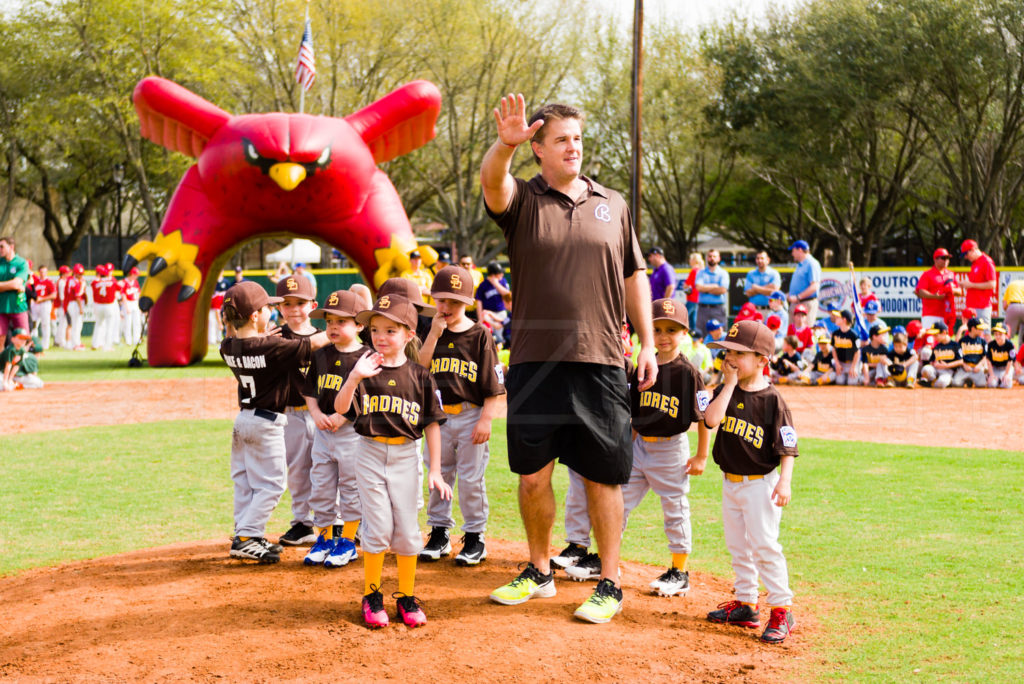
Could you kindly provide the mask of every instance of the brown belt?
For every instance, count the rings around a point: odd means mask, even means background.
[[[762,474],[754,475],[741,475],[729,473],[723,473],[726,480],[736,483],[746,481],[763,479],[766,476]]]

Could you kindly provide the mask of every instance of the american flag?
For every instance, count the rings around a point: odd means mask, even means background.
[[[298,61],[296,71],[296,79],[305,91],[308,91],[314,83],[316,74],[315,61],[310,20],[307,17],[298,56]]]

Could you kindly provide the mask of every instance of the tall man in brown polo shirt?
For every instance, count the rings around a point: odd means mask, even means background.
[[[550,566],[550,540],[556,505],[551,480],[555,458],[583,477],[595,537],[602,562],[602,578],[592,596],[574,614],[590,622],[607,622],[621,609],[622,593],[618,585],[619,546],[623,512],[621,485],[628,481],[632,463],[627,382],[619,330],[627,311],[643,346],[638,359],[641,390],[651,386],[657,374],[645,264],[624,198],[582,175],[582,111],[563,105],[546,105],[526,121],[524,97],[509,95],[495,111],[498,138],[482,160],[481,183],[488,212],[505,233],[511,264],[513,306],[510,368],[506,384],[508,395],[508,448],[511,469],[519,475],[520,510],[529,543],[530,564],[519,576],[490,595],[493,601],[509,605],[556,594]],[[541,172],[528,182],[513,177],[509,171],[515,148],[528,141]]]

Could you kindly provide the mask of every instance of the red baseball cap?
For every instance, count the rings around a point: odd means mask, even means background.
[[[767,319],[766,323],[767,327],[773,330],[778,330],[781,326],[781,318],[776,315],[770,315]]]
[[[920,320],[915,319],[908,322],[906,326],[907,334],[912,337],[917,337],[920,333],[922,328],[922,324]]]
[[[61,265],[58,270],[58,272],[63,274],[70,273],[71,271],[70,267],[66,265]]]
[[[978,243],[973,240],[969,239],[964,241],[963,241],[960,247],[960,254],[964,255],[974,249],[978,249]]]
[[[940,247],[934,251],[933,256],[933,260],[938,258],[943,257],[949,258],[951,256],[948,250],[944,247]]]
[[[804,305],[800,304],[795,307],[794,306],[793,312],[794,314],[798,313],[807,314],[808,312],[807,308]]]
[[[131,275],[139,275],[140,271],[137,267],[132,267],[129,272],[128,274]]]
[[[82,274],[84,274],[84,270],[85,270],[83,265],[79,263],[76,263],[73,267],[73,273],[81,275]]]

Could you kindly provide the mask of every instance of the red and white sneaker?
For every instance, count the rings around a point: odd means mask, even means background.
[[[405,625],[411,628],[415,628],[425,625],[427,621],[425,614],[416,597],[402,594],[397,597],[398,616],[403,621]]]
[[[386,627],[389,625],[389,619],[383,604],[383,595],[376,586],[371,586],[372,591],[363,597],[362,602],[362,610],[364,621],[369,628],[374,629]]]

